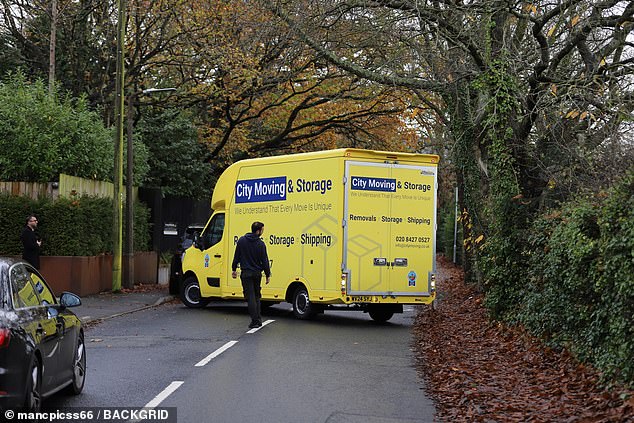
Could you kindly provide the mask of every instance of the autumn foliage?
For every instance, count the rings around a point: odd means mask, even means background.
[[[150,8],[165,24],[148,33],[143,25],[132,26],[131,32],[145,35],[132,38],[136,44],[129,47],[144,52],[151,44],[150,40],[166,42],[166,48],[147,59],[138,78],[147,85],[155,78],[167,79],[183,93],[178,100],[193,112],[199,131],[200,141],[207,146],[209,153],[206,160],[214,163],[218,172],[238,159],[256,156],[320,150],[342,147],[354,147],[404,151],[414,150],[418,142],[417,134],[408,122],[412,113],[409,109],[411,93],[397,87],[386,87],[351,76],[320,59],[317,54],[298,40],[290,29],[277,25],[273,15],[255,2],[219,2],[163,0],[152,4]],[[145,13],[143,19],[147,22],[151,14]]]

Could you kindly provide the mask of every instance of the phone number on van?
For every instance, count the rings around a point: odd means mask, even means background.
[[[404,236],[396,236],[396,242],[404,242],[415,243],[417,242],[422,243],[426,243],[430,242],[431,237],[424,237]]]

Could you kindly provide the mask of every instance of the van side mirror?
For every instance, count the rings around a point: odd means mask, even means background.
[[[193,237],[193,244],[194,246],[202,251],[203,250],[202,243],[199,232],[195,231]]]

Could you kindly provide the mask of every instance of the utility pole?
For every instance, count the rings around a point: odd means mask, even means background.
[[[58,4],[57,0],[52,0],[51,5],[51,24],[49,46],[49,77],[48,82],[49,96],[52,96],[54,88],[55,80],[56,54],[56,34],[57,30],[58,10]]]
[[[126,19],[126,0],[118,0],[118,21],[117,44],[116,89],[115,113],[116,129],[114,167],[113,230],[113,258],[112,271],[113,275],[112,286],[112,291],[116,292],[121,290],[122,273],[123,197],[123,148],[125,87],[124,51]]]

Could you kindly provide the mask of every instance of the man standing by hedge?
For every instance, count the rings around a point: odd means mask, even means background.
[[[26,220],[26,224],[22,231],[20,238],[23,244],[23,251],[22,258],[34,267],[39,270],[40,266],[40,262],[39,257],[40,253],[40,249],[42,242],[36,232],[38,221],[36,217],[32,215],[29,215]]]

